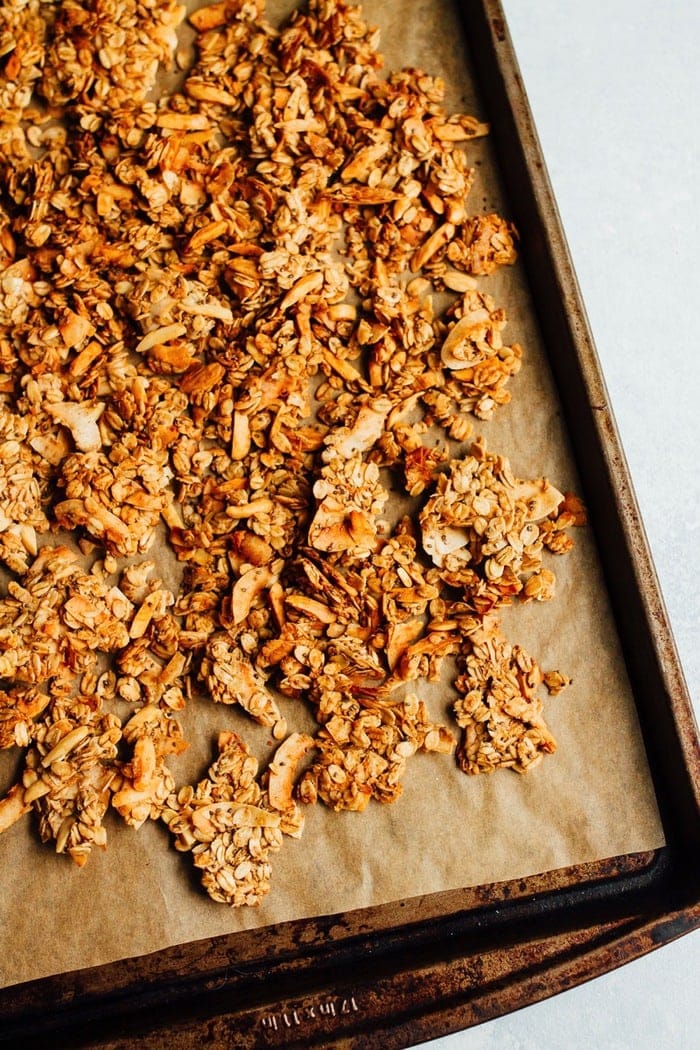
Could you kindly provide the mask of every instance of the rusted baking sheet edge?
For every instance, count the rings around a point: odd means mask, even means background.
[[[698,730],[607,393],[568,248],[501,4],[496,0],[461,0],[459,7],[463,16],[473,61],[499,157],[499,167],[521,235],[521,248],[537,314],[560,396],[604,570],[641,721],[664,821],[693,850],[700,848],[700,744]],[[670,795],[672,806],[664,806]]]
[[[0,993],[0,1042],[27,1049],[44,1047],[50,1035],[51,1047],[197,1046],[206,1032],[208,1045],[246,1047],[293,1045],[296,1035],[303,1045],[332,1045],[339,1038],[420,1025],[443,1014],[441,1031],[466,1009],[470,1025],[481,1019],[481,996],[501,991],[500,1014],[512,1008],[509,975],[517,982],[557,960],[567,960],[624,934],[628,936],[660,909],[657,887],[664,883],[664,924],[673,910],[682,917],[683,889],[674,885],[667,849],[592,863],[520,880],[412,899],[385,906],[184,944],[146,956],[56,976],[6,989]],[[677,922],[668,935],[682,933]]]
[[[282,1047],[288,1050],[316,1047],[343,1050],[399,1050],[437,1036],[459,1031],[573,987],[690,931],[700,920],[700,908],[661,915],[646,923],[619,920],[575,931],[559,938],[531,937],[518,943],[432,966],[416,965],[401,975],[343,982],[328,989],[321,987],[304,996],[283,1001],[270,1008],[237,1011],[228,1015],[224,1009],[214,1018],[175,1025],[137,1039],[141,1050],[195,1050],[203,1042],[216,1048],[249,1048]],[[128,1030],[118,1037],[97,1044],[104,1050],[123,1050],[134,1045]]]
[[[264,942],[255,959],[246,960],[241,941],[255,942],[255,933],[187,944],[149,956],[56,977],[6,991],[34,1005],[34,1012],[4,1020],[0,1041],[27,1050],[42,1047],[165,1050],[194,1050],[202,1045],[225,1048],[312,1047],[402,1048],[431,1037],[474,1025],[580,983],[689,931],[700,923],[700,904],[688,908],[680,888],[673,886],[667,850],[620,858],[516,882],[462,891],[462,911],[457,910],[460,894],[451,894],[451,913],[424,919],[432,899],[403,902],[423,921],[399,925],[397,904],[394,929],[374,930],[373,910],[258,931]],[[41,988],[54,1008],[38,1014]],[[586,877],[586,882],[555,890],[555,884]],[[664,882],[670,896],[662,902],[657,888]]]
[[[594,528],[606,530],[599,546],[644,733],[667,836],[668,847],[653,854],[620,858],[563,872],[376,909],[196,943],[78,973],[66,974],[0,992],[0,1044],[24,1047],[51,1047],[158,1048],[302,1046],[399,1048],[472,1025],[575,986],[700,926],[700,748],[694,719],[547,175],[500,4],[492,0],[462,0],[460,5],[509,200],[522,236],[522,250],[539,320],[550,357]]]

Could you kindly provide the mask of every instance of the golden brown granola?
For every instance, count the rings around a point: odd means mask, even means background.
[[[478,629],[471,634],[470,643],[461,662],[462,672],[455,681],[455,688],[460,695],[454,705],[456,720],[464,732],[456,753],[460,768],[469,773],[489,772],[504,766],[523,773],[545,755],[554,751],[556,744],[543,719],[541,701],[537,695],[537,688],[543,680],[542,672],[534,659],[520,645],[511,645],[500,633],[498,627],[486,618]]]
[[[557,693],[567,681],[503,639],[493,611],[513,598],[549,600],[556,582],[545,558],[570,549],[569,528],[586,520],[581,504],[546,481],[517,481],[505,457],[488,453],[472,429],[506,403],[523,355],[518,342],[504,343],[505,313],[477,279],[515,261],[517,231],[499,215],[470,212],[470,141],[489,132],[475,117],[446,112],[444,83],[418,68],[382,75],[377,33],[346,0],[310,0],[280,27],[267,23],[263,0],[223,0],[191,11],[192,55],[180,46],[181,5],[127,0],[13,0],[0,10],[0,554],[11,576],[0,597],[0,746],[27,748],[25,773],[0,803],[0,831],[35,808],[42,836],[82,865],[93,845],[105,845],[108,806],[135,829],[148,819],[165,819],[180,850],[191,851],[209,894],[232,905],[259,903],[270,887],[270,855],[303,825],[298,799],[353,811],[399,798],[407,762],[417,751],[453,753],[453,733],[432,714],[426,688],[451,673],[460,767],[471,773],[503,766],[523,770],[554,746],[535,689]],[[220,733],[219,757],[196,787],[177,787],[175,757],[188,745],[174,712],[214,700],[269,729],[276,749],[262,777],[247,744],[229,729]],[[168,548],[178,562],[165,580],[155,575],[155,556]],[[318,724],[314,736],[291,724],[302,702]],[[179,88],[151,90],[174,66],[182,70]]]
[[[26,765],[22,778],[24,804],[33,804],[39,815],[39,830],[43,841],[53,840],[57,854],[67,852],[78,866],[84,866],[93,847],[105,847],[108,833],[103,821],[111,800],[112,787],[116,772],[114,765],[122,727],[115,715],[97,713],[90,698],[78,697],[65,704],[53,703],[50,714],[38,724],[33,734],[33,741],[26,755]]]
[[[227,732],[219,735],[219,755],[210,768],[208,776],[194,787],[185,787],[168,798],[163,817],[173,835],[176,849],[184,852],[191,851],[195,867],[202,871],[202,885],[214,900],[234,906],[258,905],[270,889],[271,870],[269,856],[281,848],[284,834],[299,837],[304,818],[293,800],[282,811],[274,805],[268,786],[257,780],[258,763],[244,742],[234,733]]]
[[[162,816],[168,798],[175,789],[174,778],[164,762],[164,755],[181,753],[189,746],[183,737],[181,725],[160,707],[150,704],[137,710],[124,726],[122,735],[125,742],[133,746],[131,760],[120,765],[119,780],[114,782],[112,804],[128,825],[138,827],[148,819],[157,819]]]
[[[565,498],[545,477],[526,482],[515,478],[505,457],[488,453],[482,442],[474,442],[467,456],[452,461],[449,472],[440,475],[434,492],[425,503],[419,514],[423,547],[440,571],[440,577],[451,586],[464,589],[466,599],[478,612],[487,612],[518,595],[545,601],[553,596],[554,574],[542,566],[543,534],[549,536]]]

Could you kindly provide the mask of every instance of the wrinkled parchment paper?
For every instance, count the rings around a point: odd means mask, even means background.
[[[381,904],[418,895],[522,877],[580,863],[660,847],[663,836],[630,691],[590,531],[574,529],[575,552],[546,562],[557,574],[557,592],[553,602],[514,607],[503,616],[507,637],[527,647],[545,670],[562,669],[574,683],[559,696],[545,700],[545,716],[559,748],[525,776],[507,771],[476,777],[464,776],[450,756],[419,755],[408,762],[402,799],[390,807],[371,803],[366,813],[332,813],[320,804],[307,812],[307,824],[299,842],[286,838],[282,852],[273,856],[273,891],[259,909],[233,910],[211,901],[200,888],[189,857],[171,849],[167,830],[150,822],[135,833],[113,815],[108,820],[109,844],[106,852],[94,852],[83,870],[40,843],[32,815],[0,836],[0,986],[143,954],[171,945],[269,924]],[[581,491],[571,459],[556,396],[543,355],[523,272],[519,264],[479,281],[508,313],[507,341],[518,341],[526,348],[523,370],[511,383],[512,404],[497,411],[494,421],[476,424],[491,450],[507,454],[518,478],[546,475],[561,490]],[[387,70],[414,64],[446,78],[449,108],[485,116],[473,92],[466,65],[461,25],[448,0],[386,0],[366,5],[366,16],[380,27]],[[190,751],[170,762],[178,784],[197,781],[213,760],[217,731],[233,727],[252,743],[263,765],[271,753],[267,735],[228,707],[197,702],[184,713]],[[472,213],[494,209],[510,218],[507,201],[501,197],[488,141],[469,145],[471,163],[477,162],[477,179],[469,201]],[[450,690],[420,687],[434,718],[449,721]],[[5,753],[0,764],[0,793],[14,780],[20,759]],[[290,701],[281,701],[290,729],[309,726],[308,716]],[[268,15],[273,22],[280,5],[269,0]]]

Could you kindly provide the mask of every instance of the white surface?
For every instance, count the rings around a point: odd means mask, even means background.
[[[696,712],[700,716],[700,356],[697,316],[700,303],[700,233],[698,217],[700,114],[700,3],[690,0],[662,4],[654,0],[502,0],[578,276],[667,607]],[[700,1045],[700,933],[695,933],[583,986],[477,1028],[423,1045],[435,1050],[667,1050],[696,1050]]]

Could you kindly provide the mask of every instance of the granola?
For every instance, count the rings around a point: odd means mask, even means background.
[[[103,819],[110,805],[115,771],[116,746],[121,736],[121,727],[115,715],[96,713],[89,698],[77,697],[67,704],[54,703],[50,713],[34,730],[32,743],[26,755],[26,766],[22,776],[24,804],[33,804],[39,815],[39,831],[43,841],[53,840],[56,853],[67,852],[78,866],[84,866],[93,847],[105,847],[108,833]]]
[[[212,899],[236,906],[258,904],[270,889],[270,859],[287,835],[301,835],[304,803],[356,811],[398,799],[409,762],[417,752],[451,755],[468,774],[506,767],[523,771],[555,746],[542,714],[541,684],[554,696],[569,682],[563,671],[541,672],[534,658],[502,636],[497,610],[514,599],[549,601],[556,586],[547,558],[571,549],[570,528],[586,521],[581,503],[546,480],[523,481],[472,432],[508,403],[524,351],[505,337],[507,314],[479,280],[516,260],[517,231],[506,218],[472,211],[470,143],[489,128],[471,115],[447,113],[443,82],[418,68],[382,75],[377,33],[346,0],[312,0],[280,27],[266,21],[263,0],[223,0],[191,11],[192,55],[179,44],[185,8],[172,2],[12,0],[0,13],[0,558],[11,576],[0,598],[0,747],[26,749],[23,777],[0,802],[0,831],[35,810],[41,836],[79,864],[106,842],[108,810],[135,830],[148,820],[164,820],[179,851],[190,852]],[[176,713],[214,701],[226,726],[239,714],[270,731],[275,750],[262,774],[247,742],[229,728],[219,733],[219,756],[197,785],[178,786],[177,757],[190,743]],[[447,679],[459,743],[448,725],[449,703],[433,714],[425,687]],[[180,68],[180,87],[154,92],[160,73]],[[156,576],[155,556],[167,548],[175,558],[167,579]],[[301,711],[317,723],[313,733],[295,724]]]
[[[543,680],[542,672],[534,659],[520,645],[511,645],[493,625],[486,623],[471,635],[471,643],[462,660],[463,672],[456,678],[455,687],[459,695],[453,706],[457,722],[464,732],[456,755],[461,768],[467,773],[489,772],[502,767],[524,772],[557,747],[544,721],[542,700],[537,696],[537,688]]]
[[[269,857],[281,848],[284,834],[298,838],[303,826],[303,816],[293,800],[280,811],[277,798],[271,797],[269,787],[257,780],[258,764],[245,743],[235,733],[221,733],[218,740],[219,756],[210,768],[208,776],[194,788],[187,787],[168,797],[164,819],[175,839],[175,848],[183,852],[191,851],[195,867],[202,871],[201,882],[213,900],[235,906],[257,906],[270,890],[271,870]]]

